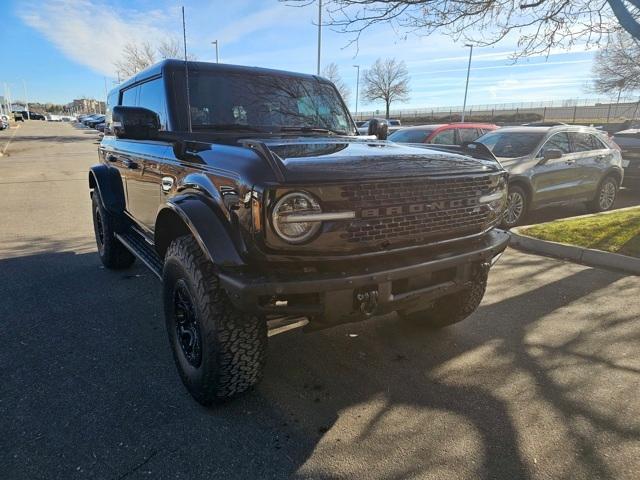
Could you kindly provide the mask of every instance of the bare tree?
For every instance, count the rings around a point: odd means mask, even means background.
[[[619,99],[620,93],[640,90],[640,41],[633,38],[628,34],[620,32],[601,50],[595,56],[593,69],[594,77],[594,90],[599,93],[608,94],[616,93]]]
[[[363,99],[373,102],[377,100],[381,100],[385,102],[386,110],[386,118],[389,118],[389,112],[391,103],[397,101],[404,102],[409,100],[409,75],[404,61],[399,62],[394,59],[378,59],[369,69],[364,71],[363,76],[363,88],[362,95]]]
[[[357,43],[362,32],[372,26],[383,23],[391,24],[397,31],[407,34],[429,35],[437,31],[457,39],[483,46],[495,44],[509,35],[518,35],[518,45],[515,57],[548,53],[555,48],[568,48],[579,42],[594,46],[605,42],[609,35],[622,27],[634,36],[640,39],[640,0],[464,0],[324,0],[329,19],[325,23],[344,33],[351,33],[351,43]],[[306,5],[314,0],[284,0],[291,4]]]
[[[346,104],[350,96],[351,92],[349,88],[342,79],[339,73],[338,68],[336,64],[332,62],[325,66],[322,73],[322,76],[328,79],[335,85]]]
[[[150,42],[136,43],[128,43],[124,48],[122,54],[122,58],[114,63],[116,70],[120,77],[125,78],[130,77],[161,60],[171,58],[182,58],[182,50],[178,41],[174,39],[163,39],[158,45],[154,46]],[[193,55],[187,55],[190,60],[196,59]]]

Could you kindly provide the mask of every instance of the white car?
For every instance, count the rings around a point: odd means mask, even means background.
[[[379,119],[387,122],[388,126],[388,132],[390,133],[397,130],[401,128],[401,121],[397,119]],[[367,120],[357,128],[358,132],[362,135],[367,135],[369,126],[370,120]]]

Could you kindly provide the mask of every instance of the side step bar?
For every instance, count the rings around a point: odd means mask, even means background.
[[[287,332],[294,329],[303,327],[309,324],[309,320],[305,317],[282,317],[274,319],[267,321],[268,333],[268,337]]]
[[[127,232],[120,234],[116,233],[116,238],[135,256],[141,261],[161,280],[162,278],[163,263],[152,245],[148,243],[144,236],[136,231],[131,227]]]

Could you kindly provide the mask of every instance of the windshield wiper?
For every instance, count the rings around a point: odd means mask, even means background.
[[[342,130],[335,130],[326,128],[303,126],[282,126],[279,131],[295,131],[315,133],[321,133],[339,135],[346,135],[347,132]]]
[[[192,125],[193,129],[221,130],[228,131],[239,131],[260,132],[264,132],[264,130],[259,128],[244,124],[234,123],[229,123],[227,124],[200,124]]]

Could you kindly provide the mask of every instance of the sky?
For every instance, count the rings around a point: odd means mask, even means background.
[[[0,95],[9,87],[12,98],[43,102],[67,103],[76,98],[89,97],[103,100],[106,92],[116,84],[114,65],[127,42],[157,41],[169,37],[182,39],[180,2],[160,0],[0,0],[0,15],[3,41],[0,50]],[[186,16],[188,52],[201,61],[215,61],[215,49],[211,42],[218,39],[221,62],[315,73],[317,58],[317,6],[292,7],[277,0],[184,0]],[[356,64],[364,70],[379,58],[393,57],[406,62],[410,75],[411,95],[407,103],[393,105],[392,108],[423,108],[462,105],[465,85],[469,48],[444,36],[400,36],[388,26],[379,26],[363,34],[358,45],[349,45],[350,36],[332,31],[329,27],[323,29],[321,65],[336,62],[340,74],[352,92],[348,101],[350,108],[355,108]],[[468,105],[532,102],[590,97],[589,88],[594,53],[577,44],[571,51],[555,51],[547,56],[532,57],[514,63],[510,57],[516,47],[516,37],[493,46],[474,49],[469,86]],[[358,111],[382,109],[382,103],[369,104],[359,99]]]

